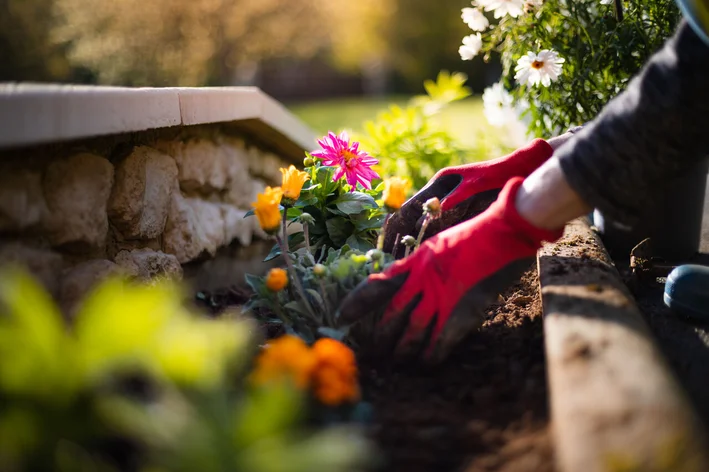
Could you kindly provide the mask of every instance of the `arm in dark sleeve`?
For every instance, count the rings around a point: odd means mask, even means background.
[[[626,90],[610,102],[598,117],[575,136],[572,140],[557,151],[563,171],[570,185],[588,204],[601,210],[607,217],[632,226],[642,215],[642,210],[655,195],[659,186],[709,156],[709,48],[684,21],[673,37],[649,61],[638,76],[633,79]]]

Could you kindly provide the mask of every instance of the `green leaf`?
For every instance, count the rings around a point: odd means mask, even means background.
[[[295,204],[294,206],[297,208],[303,208],[307,206],[315,205],[318,201],[318,198],[313,196],[309,196],[311,197],[299,199]],[[318,185],[310,188],[307,190],[310,190],[321,187],[319,183]]]
[[[340,341],[342,341],[347,334],[348,329],[337,329],[326,327],[319,327],[318,330],[318,334],[322,335],[322,336],[334,339]]]
[[[287,303],[283,306],[284,309],[296,312],[299,315],[310,319],[310,314],[304,304],[300,299],[296,301],[292,301]]]
[[[257,294],[263,293],[263,289],[265,285],[264,277],[261,277],[247,273],[245,276],[245,280],[248,286]]]
[[[298,232],[289,235],[288,238],[289,248],[292,249],[296,248],[298,245],[304,242],[304,232]],[[275,244],[269,253],[264,260],[264,262],[270,261],[281,255],[280,245]]]
[[[351,236],[354,230],[354,225],[343,218],[331,218],[326,221],[326,223],[328,234],[333,243],[339,246],[345,243],[348,237]]]
[[[290,219],[294,219],[302,215],[303,211],[299,208],[292,207],[287,209],[287,218]]]
[[[356,234],[352,234],[346,241],[346,245],[347,244],[352,248],[362,252],[365,252],[369,250],[374,248],[374,243]]]
[[[361,213],[362,211],[370,209],[377,208],[377,205],[373,197],[361,192],[350,192],[342,195],[332,202],[337,208],[339,210],[349,215]]]
[[[317,303],[318,304],[321,311],[324,312],[326,311],[324,301],[319,292],[313,289],[305,289],[305,290]]]
[[[380,213],[373,217],[371,217],[366,212],[361,214],[352,216],[350,220],[354,223],[356,232],[361,232],[371,230],[377,230],[382,228],[386,215]]]

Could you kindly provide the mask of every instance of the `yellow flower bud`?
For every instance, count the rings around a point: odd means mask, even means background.
[[[385,206],[389,209],[395,211],[399,209],[406,200],[406,195],[412,183],[406,179],[398,177],[392,177],[384,180],[385,187],[383,193],[383,201]]]
[[[288,276],[286,270],[278,268],[273,268],[268,272],[266,279],[266,286],[269,290],[273,292],[277,292],[283,290],[287,286],[288,282]]]
[[[300,195],[303,185],[309,178],[309,173],[297,170],[292,164],[288,169],[282,168],[280,170],[283,176],[282,181],[283,197],[287,199],[295,201]]]
[[[256,201],[252,203],[257,218],[262,229],[267,232],[275,232],[279,229],[281,222],[281,215],[279,206],[282,196],[282,189],[279,187],[274,188],[266,187],[264,193],[258,194]]]

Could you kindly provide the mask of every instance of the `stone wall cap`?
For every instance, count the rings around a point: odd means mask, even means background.
[[[21,83],[0,84],[0,149],[18,147],[178,126],[183,126],[228,122],[241,122],[247,125],[249,132],[261,140],[294,154],[296,150],[311,150],[315,144],[314,134],[306,125],[279,103],[256,87],[156,88],[139,88],[100,86]]]

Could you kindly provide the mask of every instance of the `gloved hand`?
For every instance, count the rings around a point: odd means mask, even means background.
[[[444,230],[481,213],[496,199],[501,189],[509,179],[517,176],[526,177],[535,170],[552,155],[555,150],[568,140],[579,127],[563,135],[549,140],[537,139],[507,156],[493,160],[446,168],[438,172],[425,187],[407,201],[398,212],[392,215],[389,220],[385,237],[384,250],[393,254],[397,233],[400,238],[407,235],[417,237],[423,222],[422,207],[426,200],[435,197],[442,201],[442,216],[429,224],[424,236],[424,240]],[[395,257],[403,257],[405,249],[402,244],[398,244]]]
[[[466,334],[482,325],[486,307],[530,266],[542,241],[554,241],[561,236],[562,230],[550,231],[534,227],[519,215],[515,207],[515,197],[524,179],[519,177],[510,180],[503,188],[498,198],[486,211],[474,218],[437,234],[424,243],[410,256],[393,264],[385,272],[372,275],[345,298],[339,312],[338,323],[342,326],[365,320],[372,314],[376,320],[374,334],[370,338],[377,351],[393,351],[398,356],[407,356],[421,352],[427,360],[435,362],[443,359]]]

